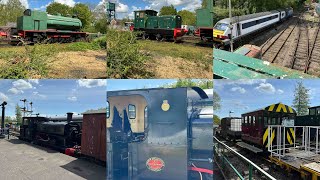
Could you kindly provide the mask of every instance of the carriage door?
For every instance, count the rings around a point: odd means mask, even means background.
[[[34,30],[40,30],[40,21],[39,20],[35,20],[34,23]]]
[[[237,36],[240,36],[241,34],[240,24],[238,22],[237,24]]]

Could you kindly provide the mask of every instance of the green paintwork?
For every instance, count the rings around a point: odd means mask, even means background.
[[[213,28],[214,24],[213,23],[213,16],[214,18],[213,11],[213,0],[207,0],[207,8],[197,9],[196,12],[196,26],[198,27],[202,27]]]
[[[181,28],[182,20],[181,16],[176,15],[168,16],[157,16],[157,12],[152,10],[145,10],[143,11],[135,11],[134,27],[137,29],[170,29]]]
[[[82,23],[79,19],[75,18],[59,16],[49,15],[47,16],[48,20],[47,23],[48,29],[68,30],[80,30],[82,27]]]
[[[20,30],[25,30],[23,31],[30,30],[38,30],[42,31],[47,29],[47,14],[46,12],[36,11],[31,11],[31,16],[25,16],[18,17],[17,22],[17,29]]]
[[[277,79],[290,79],[311,78],[317,78],[315,77],[298,71],[283,67],[276,66],[275,64],[271,64],[268,62],[257,59],[252,58],[234,53],[217,49],[214,49],[213,56],[214,54],[213,63],[213,69],[214,75],[227,79],[235,79],[233,80],[241,79],[268,79],[272,78]]]
[[[17,28],[19,31],[21,30],[25,31],[30,30],[34,30],[45,31],[48,29],[67,30],[78,31],[81,29],[82,25],[81,21],[79,19],[75,18],[59,16],[47,15],[47,13],[46,12],[38,11],[33,11],[29,9],[25,11],[24,16],[18,17],[17,22]]]

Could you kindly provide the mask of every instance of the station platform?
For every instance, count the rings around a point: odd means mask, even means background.
[[[84,179],[95,180],[104,180],[106,177],[106,168],[85,160],[72,157],[58,152],[53,150],[31,144],[20,140],[15,137],[10,137],[10,139],[0,139],[0,180],[10,180],[14,179],[27,180],[58,180],[80,180]]]

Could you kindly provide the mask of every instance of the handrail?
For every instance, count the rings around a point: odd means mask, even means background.
[[[241,158],[248,163],[250,164],[248,165],[250,165],[259,171],[264,175],[271,180],[275,180],[277,179],[273,177],[258,166],[248,159],[233,149],[228,146],[224,143],[219,140],[214,136],[213,135],[214,140],[225,147],[227,149],[238,156],[239,157]]]

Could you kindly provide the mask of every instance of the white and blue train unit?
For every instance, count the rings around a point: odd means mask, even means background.
[[[251,35],[256,32],[275,24],[286,20],[293,16],[293,8],[288,8],[283,10],[275,10],[271,11],[252,14],[246,15],[223,19],[218,21],[214,27],[213,33],[213,37],[214,41],[223,46],[229,45],[231,37],[234,42],[242,38],[247,37]]]

